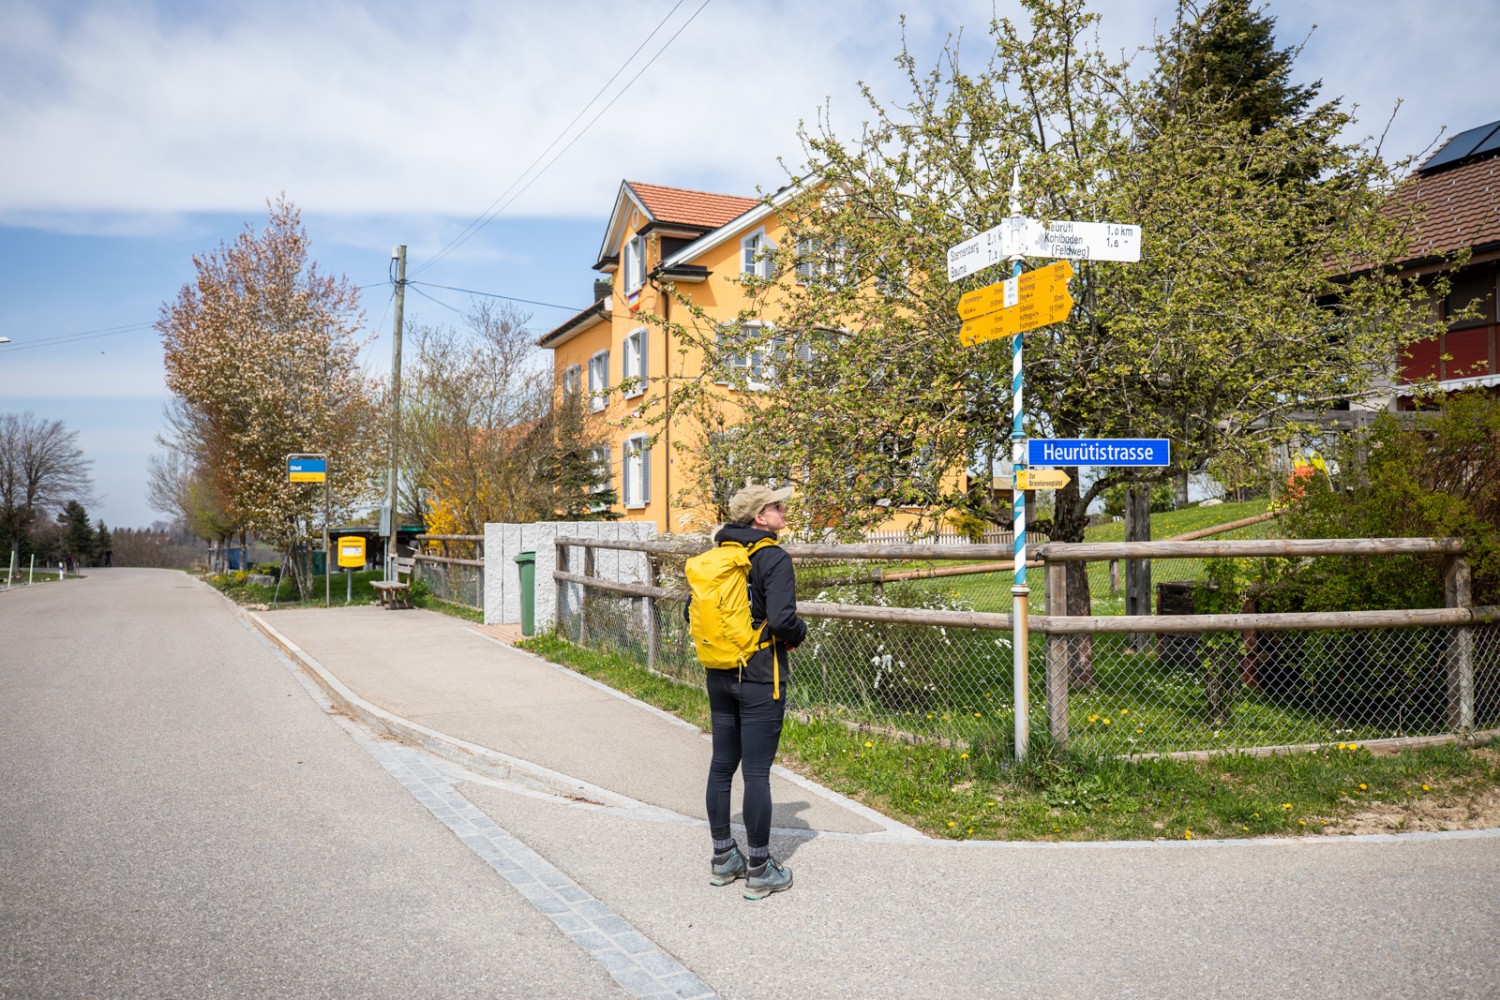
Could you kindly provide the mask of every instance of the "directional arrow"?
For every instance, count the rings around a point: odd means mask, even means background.
[[[1056,297],[1061,292],[1066,292],[1066,285],[1075,272],[1069,261],[1063,260],[1043,268],[1037,269],[1008,280],[996,283],[966,294],[959,300],[959,315],[966,321],[1005,308]]]
[[[1065,471],[1053,469],[1024,469],[1018,471],[1016,475],[1016,488],[1023,490],[1053,490],[1060,489],[1068,485],[1071,480]]]
[[[1065,320],[1070,315],[1074,301],[1067,289],[1067,282],[1073,273],[1071,264],[1066,260],[966,295],[960,303],[960,314],[966,319],[959,339],[966,346],[1027,331]],[[1014,287],[1013,296],[1008,296],[1005,286]]]

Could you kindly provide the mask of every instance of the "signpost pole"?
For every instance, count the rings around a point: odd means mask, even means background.
[[[1013,335],[1012,350],[1013,404],[1012,409],[1013,540],[1015,554],[1013,596],[1013,689],[1015,754],[1018,762],[1025,760],[1029,743],[1029,590],[1026,584],[1026,515],[1025,492],[1020,485],[1026,465],[1023,419],[1023,333],[1019,330]],[[1010,198],[1010,210],[1013,218],[1020,216],[1019,166],[1014,169]],[[1023,259],[1018,255],[1010,258],[1013,278],[1020,278]]]
[[[330,513],[329,482],[326,477],[324,481],[325,504],[323,532],[323,541],[325,557],[325,607],[331,607],[331,577],[333,566],[333,554],[330,547],[329,527]]]

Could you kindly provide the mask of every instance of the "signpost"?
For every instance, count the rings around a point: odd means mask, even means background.
[[[1029,739],[1028,670],[1028,590],[1026,583],[1026,489],[1060,489],[1070,481],[1065,472],[1028,470],[1027,465],[1099,464],[1083,462],[1032,462],[1023,429],[1023,387],[1022,349],[1024,332],[1065,320],[1075,304],[1066,286],[1074,271],[1068,260],[1136,261],[1140,260],[1140,226],[1074,221],[1045,222],[1021,216],[1019,166],[1015,167],[1010,194],[1010,215],[992,228],[951,247],[948,252],[948,277],[952,283],[1006,260],[1014,266],[1011,279],[964,295],[958,307],[963,324],[959,341],[967,346],[1006,336],[1012,337],[1012,443],[1015,570],[1013,589],[1013,680],[1015,750],[1018,761],[1026,757]],[[1060,262],[1022,275],[1021,262],[1025,256],[1063,258]],[[1072,442],[1079,444],[1108,444],[1104,442]],[[1159,464],[1142,460],[1132,464]]]
[[[1066,286],[1074,273],[1070,263],[1062,261],[967,294],[960,300],[959,315],[965,319],[960,336],[961,343],[967,346],[1004,336],[1011,336],[1065,320],[1071,313],[1074,301]]]
[[[327,455],[319,453],[287,454],[288,480],[293,483],[323,483],[325,503],[323,534],[323,545],[325,556],[325,606],[331,607],[331,577],[332,569],[328,533],[329,509],[329,489],[327,473]]]
[[[1170,439],[1033,439],[1027,442],[1027,464],[1034,466],[1164,467],[1170,465]]]
[[[952,247],[948,250],[948,272],[950,283],[1010,258],[1027,256],[1084,260],[1135,262],[1140,260],[1140,227],[1133,225],[1070,221],[1043,222],[1039,220],[1015,216],[1002,220],[998,225]]]
[[[1016,480],[1016,488],[1022,490],[1054,490],[1064,488],[1071,480],[1067,473],[1059,470],[1032,469],[1022,469]]]

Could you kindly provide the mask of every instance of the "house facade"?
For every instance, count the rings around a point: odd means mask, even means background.
[[[760,199],[625,181],[619,190],[594,267],[606,277],[595,284],[595,302],[541,337],[537,344],[551,351],[558,393],[581,393],[601,432],[597,455],[601,468],[607,468],[625,520],[654,522],[659,532],[703,531],[713,524],[714,514],[702,504],[682,501],[701,471],[693,461],[691,444],[703,431],[680,420],[662,421],[660,399],[671,391],[673,380],[698,377],[705,361],[692,344],[674,343],[670,330],[675,311],[698,308],[712,321],[730,322],[749,304],[738,278],[745,269],[765,268],[782,231],[772,207]],[[663,287],[669,283],[677,289],[676,301]]]
[[[1500,289],[1500,124],[1500,120],[1456,134],[1393,193],[1393,212],[1411,215],[1421,253],[1403,263],[1403,271],[1421,277],[1450,271],[1451,288],[1447,295],[1432,301],[1438,317],[1447,321],[1443,335],[1411,345],[1400,362],[1394,402],[1402,410],[1417,405],[1409,385],[1431,378],[1443,390],[1482,387],[1500,394],[1500,368],[1497,364],[1497,293]],[[1470,255],[1463,267],[1451,272],[1451,256],[1467,249]]]

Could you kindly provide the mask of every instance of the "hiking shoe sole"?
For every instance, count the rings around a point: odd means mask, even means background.
[[[753,886],[748,884],[743,894],[744,898],[748,900],[761,900],[774,893],[787,890],[792,887],[793,879],[790,870],[786,870],[786,880],[777,884],[761,886]]]

